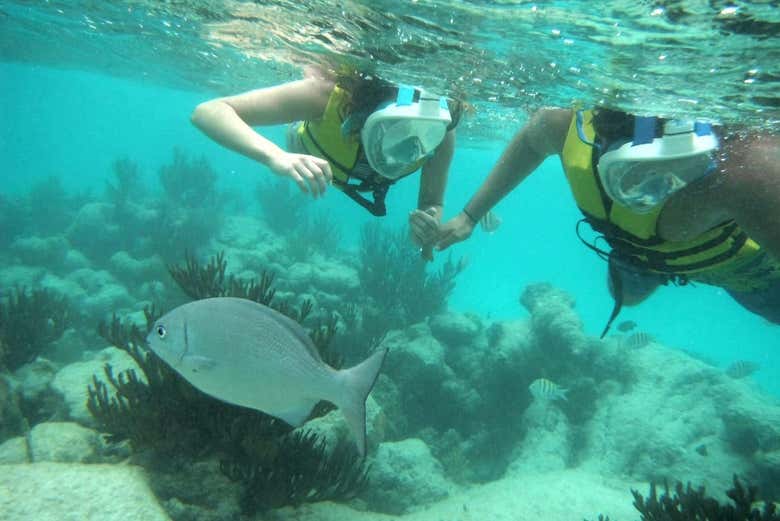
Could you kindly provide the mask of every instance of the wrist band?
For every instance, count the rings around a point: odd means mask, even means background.
[[[472,222],[475,226],[476,225],[478,221],[474,218],[470,212],[469,213],[465,207],[464,208],[462,211]]]

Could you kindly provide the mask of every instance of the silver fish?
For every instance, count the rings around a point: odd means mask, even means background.
[[[544,378],[534,380],[529,386],[529,389],[533,397],[538,400],[549,400],[560,399],[567,400],[566,395],[567,389],[560,388],[556,383]]]
[[[622,337],[620,342],[622,347],[628,349],[640,349],[654,342],[654,338],[649,334],[645,332],[639,331],[626,336]]]
[[[270,308],[249,300],[224,297],[199,300],[177,307],[159,319],[146,339],[152,351],[198,389],[225,402],[252,408],[277,417],[294,426],[301,426],[319,400],[327,400],[340,408],[355,436],[359,453],[365,455],[365,401],[375,382],[387,351],[382,349],[351,369],[336,370],[324,363],[308,334],[298,323]]]
[[[492,211],[488,211],[479,221],[480,226],[482,230],[488,233],[493,233],[501,226],[502,220],[499,216]]]
[[[759,369],[759,364],[750,361],[742,360],[737,360],[728,366],[724,373],[730,377],[736,379],[741,379],[751,375]]]

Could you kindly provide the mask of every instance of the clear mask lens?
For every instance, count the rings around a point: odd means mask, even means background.
[[[696,156],[671,160],[661,160],[632,162],[628,161],[613,164],[606,173],[607,189],[618,202],[636,211],[647,213],[664,202],[673,194],[692,182],[708,173],[712,166],[712,160],[709,154],[702,154]]]
[[[374,163],[380,173],[388,177],[397,177],[408,168],[432,153],[441,142],[446,131],[446,125],[441,122],[432,122],[408,119],[385,122],[377,126],[369,142],[363,145],[370,151]]]

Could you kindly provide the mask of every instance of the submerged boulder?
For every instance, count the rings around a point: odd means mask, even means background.
[[[364,495],[371,509],[397,515],[443,499],[452,493],[455,487],[445,476],[441,465],[431,453],[427,445],[421,439],[411,438],[396,442],[387,442],[380,444],[372,461],[369,477],[371,485]]]

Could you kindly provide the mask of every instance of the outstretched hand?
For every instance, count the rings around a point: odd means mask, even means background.
[[[326,160],[310,155],[283,152],[271,160],[269,166],[272,171],[278,175],[291,178],[298,186],[303,193],[309,193],[316,198],[323,195],[328,185],[332,183],[333,175],[329,164]]]
[[[433,261],[433,247],[438,237],[440,220],[440,209],[434,206],[428,208],[424,211],[418,209],[409,213],[410,237],[413,243],[420,247],[421,256],[425,261]]]
[[[440,226],[438,236],[435,247],[439,251],[443,250],[456,243],[469,238],[473,231],[475,224],[465,213],[461,212],[453,218]]]

